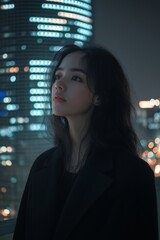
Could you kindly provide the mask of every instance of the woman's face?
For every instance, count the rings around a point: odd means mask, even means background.
[[[87,83],[86,68],[86,64],[83,58],[83,56],[86,54],[80,51],[78,52],[71,53],[65,56],[55,73],[55,80],[52,86],[52,112],[54,115],[66,117],[66,118],[71,117],[83,115],[87,114],[94,107],[93,102],[93,94],[88,87]]]

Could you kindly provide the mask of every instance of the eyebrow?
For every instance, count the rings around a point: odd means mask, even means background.
[[[86,71],[82,69],[78,68],[71,68],[68,70],[72,71],[76,71],[81,72],[86,75]],[[64,70],[64,68],[59,67],[59,69],[58,67],[56,71],[60,70]]]

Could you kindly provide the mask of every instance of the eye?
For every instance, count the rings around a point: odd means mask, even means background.
[[[59,80],[61,77],[61,75],[59,74],[55,74],[54,77],[54,81]]]
[[[83,82],[83,79],[81,77],[77,76],[72,76],[72,80],[75,81],[79,82]]]

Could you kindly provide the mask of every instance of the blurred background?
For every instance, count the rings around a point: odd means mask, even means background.
[[[150,165],[154,172],[156,185],[158,205],[158,213],[160,219],[160,91],[160,69],[159,65],[160,61],[160,2],[157,0],[136,0],[132,1],[122,0],[102,0],[98,1],[94,0],[73,1],[65,0],[0,0],[0,113],[0,221],[12,219],[16,217],[20,200],[30,168],[36,158],[39,154],[52,146],[52,142],[46,134],[46,126],[43,118],[48,114],[49,110],[50,97],[48,71],[54,53],[67,43],[73,43],[81,46],[94,43],[104,46],[114,54],[121,64],[128,78],[131,87],[133,103],[136,110],[136,115],[133,121],[136,130],[140,140],[142,153],[141,157]],[[5,235],[1,239],[7,239]]]

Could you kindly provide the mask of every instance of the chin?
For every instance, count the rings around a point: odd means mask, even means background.
[[[63,117],[61,116],[65,116],[63,114],[55,112],[52,112],[53,115]]]
[[[52,110],[52,114],[56,116],[59,116],[64,117],[65,115],[63,111],[58,111]]]

